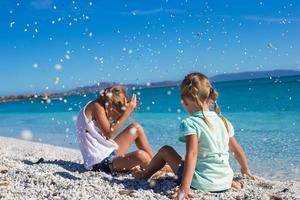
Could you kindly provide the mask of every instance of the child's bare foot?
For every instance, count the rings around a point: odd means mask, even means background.
[[[151,179],[159,179],[165,177],[166,173],[167,172],[165,172],[161,170],[157,172],[151,176]]]
[[[156,172],[155,174],[150,177],[153,179],[158,179],[167,177],[168,173],[174,173],[170,166],[171,165],[166,164],[163,168]]]
[[[238,181],[234,181],[233,179],[231,187],[236,190],[240,190],[244,187],[243,186],[242,182]]]
[[[142,170],[140,166],[136,166],[134,167],[130,170],[130,171],[133,177],[141,179],[145,177],[144,176],[143,171],[144,173],[143,168]]]
[[[167,173],[171,173],[169,172],[174,173],[170,166],[171,165],[166,164],[160,171]]]

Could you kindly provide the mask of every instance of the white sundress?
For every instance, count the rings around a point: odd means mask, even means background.
[[[77,119],[76,126],[77,138],[80,148],[81,153],[84,161],[84,166],[87,170],[91,170],[95,164],[97,164],[104,160],[107,157],[114,151],[118,148],[118,144],[114,140],[105,138],[101,131],[97,126],[95,121],[88,119],[85,114],[86,106],[90,103],[89,101],[80,111]]]

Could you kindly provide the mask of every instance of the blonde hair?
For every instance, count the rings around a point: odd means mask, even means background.
[[[209,128],[213,128],[212,127],[210,123],[206,117],[203,111],[203,104],[210,100],[213,101],[214,106],[214,110],[219,116],[222,120],[226,128],[227,132],[229,132],[229,122],[225,117],[221,115],[221,111],[219,105],[217,104],[218,92],[212,87],[211,83],[208,78],[208,77],[203,74],[196,72],[187,75],[182,82],[180,87],[181,91],[180,94],[182,99],[184,98],[188,98],[193,101],[195,102],[198,107],[199,111],[201,111],[203,116],[202,118],[204,122],[208,125]]]
[[[102,91],[100,95],[97,99],[96,101],[99,102],[102,107],[104,107],[107,116],[109,111],[114,109],[120,114],[124,113],[124,112],[126,109],[126,105],[128,98],[127,92],[125,88],[123,86],[119,85],[114,85],[109,87],[108,87]]]

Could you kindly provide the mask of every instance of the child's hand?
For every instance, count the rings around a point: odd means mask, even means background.
[[[180,187],[174,194],[170,196],[171,198],[172,199],[181,200],[193,198],[193,194],[191,193],[189,188],[183,188],[181,185]]]
[[[135,94],[133,94],[129,103],[128,102],[128,107],[132,112],[135,108],[136,110],[137,104],[137,98]]]
[[[243,175],[244,175],[248,177],[253,180],[257,179],[256,178],[253,174],[252,176],[250,169],[241,169],[242,176]]]

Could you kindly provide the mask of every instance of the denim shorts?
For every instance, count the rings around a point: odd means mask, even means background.
[[[117,155],[115,151],[114,150],[111,154],[99,163],[94,165],[92,169],[92,171],[102,171],[108,173],[112,173],[112,162],[113,160],[116,156]]]
[[[183,177],[184,169],[184,164],[181,164],[181,165],[177,170],[176,174],[178,178],[177,179],[177,184],[178,184],[180,185],[182,181]],[[210,193],[223,193],[228,191],[230,189],[225,189],[227,190],[215,191],[210,191]],[[196,189],[191,186],[191,189],[195,189],[196,191]]]
[[[176,174],[177,178],[177,184],[179,184],[180,185],[182,181],[184,169],[184,164],[181,164],[177,170]]]

